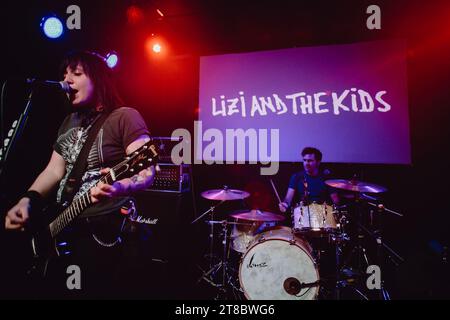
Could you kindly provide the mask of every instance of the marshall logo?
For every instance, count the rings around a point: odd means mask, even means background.
[[[267,266],[266,262],[262,262],[258,264],[254,263],[253,264],[254,255],[256,254],[253,254],[253,255],[250,260],[250,261],[247,266],[247,268],[262,268],[267,267]]]
[[[153,219],[149,218],[145,218],[141,216],[137,216],[136,218],[132,217],[130,217],[130,220],[135,222],[143,224],[156,225],[158,222],[158,218]]]

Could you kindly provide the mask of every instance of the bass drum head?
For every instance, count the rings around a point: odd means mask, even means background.
[[[246,298],[250,300],[312,300],[316,299],[319,291],[319,286],[317,283],[319,279],[319,275],[318,270],[310,253],[311,251],[310,246],[303,240],[293,235],[290,228],[282,228],[280,229],[267,231],[259,235],[244,256],[240,264],[239,275],[240,284]],[[308,287],[302,287],[301,284],[314,284]]]

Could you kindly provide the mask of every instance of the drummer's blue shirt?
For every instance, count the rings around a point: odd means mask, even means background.
[[[305,171],[300,171],[291,176],[289,184],[289,188],[296,189],[296,195],[295,199],[299,201],[303,201],[323,203],[324,202],[331,203],[330,193],[336,192],[330,187],[325,184],[325,179],[324,175],[320,174],[316,176],[312,176],[308,175]],[[306,183],[306,188],[307,192],[305,196],[305,181]],[[294,206],[294,202],[290,204]]]

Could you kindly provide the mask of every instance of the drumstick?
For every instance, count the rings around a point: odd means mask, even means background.
[[[280,203],[282,202],[277,191],[273,182],[271,178],[270,181],[273,188],[279,202]]]

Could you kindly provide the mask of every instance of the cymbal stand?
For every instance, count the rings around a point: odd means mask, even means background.
[[[359,227],[367,234],[376,241],[377,246],[376,253],[377,266],[383,271],[384,259],[384,249],[389,253],[388,257],[395,266],[398,267],[400,263],[404,262],[404,259],[399,255],[383,241],[382,234],[380,225],[376,230],[372,232],[364,226],[360,225]],[[380,300],[390,300],[390,296],[387,290],[384,285],[384,279],[382,276],[380,283],[379,296]],[[377,205],[378,211],[381,214],[385,209],[383,205]],[[394,213],[399,216],[404,216],[398,213]],[[396,211],[389,210],[390,214],[391,213]],[[374,204],[369,203],[370,205]]]
[[[222,258],[223,259],[214,265],[199,278],[198,283],[203,279],[215,287],[220,288],[216,299],[220,299],[221,296],[225,298],[227,293],[227,285],[231,280],[228,271],[229,267],[228,256],[228,225],[233,224],[237,224],[239,223],[228,222],[226,219],[221,221],[206,221],[211,225],[218,224],[222,224],[222,234],[223,238],[222,243],[223,247]],[[214,277],[222,267],[222,278],[220,284],[214,282]]]
[[[347,271],[352,276],[356,275],[358,280],[361,281],[361,276],[366,274],[367,268],[370,264],[366,249],[363,244],[364,236],[362,228],[362,216],[361,199],[356,198],[355,203],[355,212],[357,229],[356,238],[356,243],[354,244],[352,249],[344,261],[342,266],[340,266],[342,250],[341,243],[336,244],[336,257],[338,270],[337,274],[336,297],[340,299],[340,288],[349,287],[365,300],[369,298],[359,289],[349,282],[349,279],[341,280],[341,276]],[[352,274],[351,262],[356,254],[356,274]],[[362,268],[364,264],[366,268]]]
[[[356,214],[357,218],[356,222],[357,230],[357,243],[354,247],[341,270],[342,273],[350,261],[352,256],[356,251],[358,255],[357,261],[358,263],[357,270],[360,276],[366,273],[367,267],[371,264],[367,256],[366,251],[362,243],[362,239],[364,239],[364,234],[376,241],[376,256],[373,262],[383,271],[384,257],[384,250],[388,251],[388,257],[397,268],[400,263],[404,262],[404,259],[383,241],[381,229],[382,218],[376,219],[374,220],[378,222],[377,230],[371,231],[362,223],[362,215],[363,209],[361,208],[362,204],[358,201],[362,200],[357,198],[356,209]],[[379,298],[382,300],[390,300],[390,295],[384,285],[384,279],[381,277],[379,293]],[[380,214],[385,211],[398,216],[403,216],[403,215],[394,211],[385,209],[383,205],[377,205],[369,202],[368,204],[377,208]],[[358,288],[353,287],[363,298],[367,298],[360,291],[356,290]],[[362,268],[362,256],[364,259],[366,269]],[[371,216],[373,216],[373,210],[371,210]]]
[[[340,263],[342,252],[341,243],[343,239],[341,235],[341,234],[337,235],[333,235],[331,236],[332,240],[335,244],[335,252],[336,262],[335,260],[336,266],[336,271],[335,278],[336,276],[335,294],[335,298],[336,300],[340,300],[340,282],[341,284],[340,276],[341,272]]]
[[[214,263],[213,262],[214,239],[214,224],[210,224],[210,232],[209,236],[210,240],[209,254],[210,264],[210,268],[212,268]],[[210,215],[210,221],[214,221],[214,210],[219,206],[225,202],[225,200],[221,200],[217,205],[213,206],[212,206],[206,211],[190,223],[193,224],[201,219],[206,215],[209,213]]]
[[[341,259],[343,252],[343,246],[346,241],[349,241],[349,238],[345,231],[345,227],[348,221],[346,216],[342,215],[339,220],[337,232],[330,234],[330,239],[335,245],[335,263],[336,267],[335,272],[335,299],[339,301],[341,297],[340,294],[340,290],[343,285],[341,278]]]

